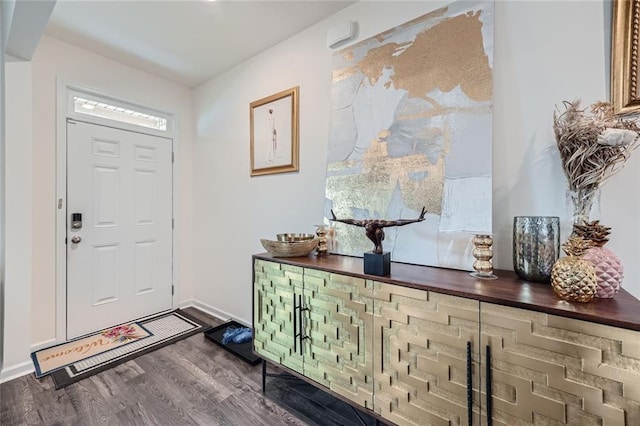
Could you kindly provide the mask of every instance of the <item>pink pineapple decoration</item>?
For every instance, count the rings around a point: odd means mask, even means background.
[[[619,258],[611,251],[603,246],[609,241],[608,237],[611,228],[600,225],[598,220],[590,222],[584,221],[584,225],[573,225],[574,230],[573,234],[592,241],[594,246],[585,251],[582,258],[594,265],[596,271],[597,281],[597,288],[595,297],[604,298],[612,298],[618,293],[623,279],[623,266]]]

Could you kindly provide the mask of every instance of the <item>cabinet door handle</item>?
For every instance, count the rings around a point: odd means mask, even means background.
[[[468,421],[468,425],[472,426],[473,422],[473,404],[472,397],[473,399],[472,384],[472,350],[471,341],[467,341],[467,399]]]
[[[297,318],[296,313],[298,309],[297,305],[296,304],[296,297],[295,292],[292,293],[293,301],[293,339],[294,353],[297,353]]]
[[[303,355],[304,349],[303,344],[303,340],[310,338],[304,334],[305,330],[306,322],[302,312],[310,310],[309,308],[303,307],[303,295],[297,295],[298,298],[296,302],[296,295],[294,291],[293,296],[293,336],[294,342],[293,346],[294,352]]]
[[[298,307],[299,311],[299,318],[298,316],[299,324],[299,334],[298,332],[300,351],[300,355],[303,355],[303,331],[304,333],[303,326],[303,317],[302,319],[303,311],[302,302],[302,295],[299,295]]]
[[[492,383],[491,360],[491,349],[488,344],[486,347],[486,357],[485,361],[486,369],[486,396],[487,426],[492,426]]]
[[[258,289],[257,291],[258,301],[258,314],[257,314],[259,323],[264,321],[263,304],[263,298],[262,289]],[[254,329],[256,328],[255,326]]]

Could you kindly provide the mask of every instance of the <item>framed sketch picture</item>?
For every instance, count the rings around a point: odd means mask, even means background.
[[[297,86],[250,103],[250,146],[251,176],[298,171],[299,167],[299,121],[298,117],[299,105],[299,87]]]

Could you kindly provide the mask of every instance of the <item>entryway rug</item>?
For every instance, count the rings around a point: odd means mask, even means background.
[[[32,356],[36,369],[36,378],[51,374],[56,390],[81,380],[125,362],[200,332],[207,330],[211,327],[180,310],[176,310],[162,315],[102,331],[55,347],[36,352]],[[118,340],[125,339],[116,347],[93,354],[88,354],[83,358],[44,372],[37,356],[41,352],[49,350],[49,354],[40,359],[53,356],[56,361],[60,353],[66,356],[66,352],[75,347],[86,348],[85,344],[97,349],[99,345],[91,343],[97,340],[109,338]],[[126,337],[133,335],[141,337],[132,338]],[[140,334],[143,330],[147,335]],[[37,376],[39,368],[41,375]]]
[[[103,330],[84,337],[51,347],[37,351],[31,354],[32,359],[34,363],[36,378],[40,378],[75,362],[116,349],[147,338],[153,335],[142,324],[135,322]]]

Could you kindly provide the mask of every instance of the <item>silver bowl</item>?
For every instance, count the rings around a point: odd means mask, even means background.
[[[276,235],[277,241],[282,242],[296,242],[313,240],[316,236],[314,234],[300,233],[282,233]]]
[[[318,245],[319,239],[316,238],[310,239],[293,242],[281,241],[276,241],[261,239],[261,243],[266,250],[275,257],[300,257],[309,255],[316,247]]]

